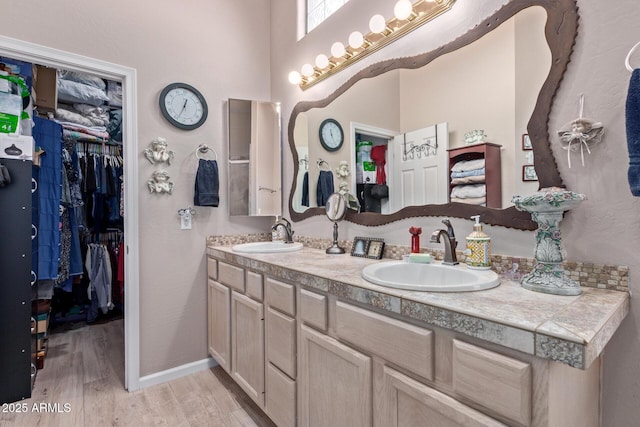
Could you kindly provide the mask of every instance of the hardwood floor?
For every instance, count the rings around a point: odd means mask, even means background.
[[[275,426],[222,369],[218,367],[187,376],[173,381],[130,393],[124,389],[124,320],[117,320],[105,324],[88,326],[50,335],[44,369],[39,371],[31,398],[14,404],[14,412],[1,412],[5,407],[0,405],[0,427],[59,426],[63,427],[106,426],[220,426],[225,427],[248,426]],[[25,408],[27,412],[15,413],[16,405]]]

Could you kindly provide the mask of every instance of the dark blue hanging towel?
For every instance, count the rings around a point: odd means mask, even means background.
[[[194,204],[197,206],[203,206],[218,207],[219,203],[219,185],[218,166],[216,160],[209,160],[199,159],[199,163],[195,183],[195,189]]]
[[[632,74],[629,86],[626,104],[626,128],[629,157],[628,179],[631,191],[634,196],[640,196],[640,69],[635,69]]]
[[[301,204],[304,206],[309,207],[309,176],[308,171],[304,174],[303,178],[302,191],[302,199]]]
[[[317,198],[317,203],[318,207],[325,206],[326,202],[330,196],[334,191],[333,173],[330,171],[320,170],[319,175],[316,194]]]

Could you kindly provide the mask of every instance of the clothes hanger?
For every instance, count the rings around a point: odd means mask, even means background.
[[[639,42],[633,46],[629,52],[626,57],[625,62],[626,67],[629,72],[633,72],[634,68],[630,65],[630,58],[631,56],[638,47],[640,47],[640,42]]]

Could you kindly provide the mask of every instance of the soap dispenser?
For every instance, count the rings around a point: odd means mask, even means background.
[[[490,240],[489,236],[483,232],[482,226],[479,215],[475,215],[470,218],[476,221],[473,227],[473,232],[466,237],[466,263],[469,268],[478,269],[490,269],[491,265]]]

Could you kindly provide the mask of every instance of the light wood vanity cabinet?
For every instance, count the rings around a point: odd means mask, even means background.
[[[247,295],[255,297],[263,294],[257,289],[262,286],[262,276],[254,273],[247,275],[248,288],[245,296],[245,272],[243,268],[219,261],[213,264],[209,258],[208,265],[208,345],[209,353],[218,363],[243,389],[260,407],[264,407],[265,376],[264,363],[264,304]]]
[[[260,407],[264,407],[264,309],[263,304],[255,301],[245,295],[232,291],[232,302],[231,309],[232,319],[231,323],[232,357],[231,374],[234,379]]]
[[[266,404],[265,411],[276,424],[282,427],[296,426],[296,347],[296,286],[268,277],[265,280],[266,328]]]
[[[442,328],[408,320],[401,316],[343,300],[332,294],[306,288],[220,261],[213,263],[208,263],[211,270],[208,281],[209,322],[208,343],[210,353],[278,426],[440,426],[516,426],[520,427],[567,426],[599,426],[600,358],[585,371],[493,344]]]
[[[371,358],[339,342],[333,338],[302,325],[300,332],[299,365],[299,413],[298,426],[338,426],[361,427],[371,426],[372,412]]]
[[[231,304],[230,300],[231,292],[229,288],[220,284],[214,280],[208,279],[208,350],[210,354],[226,372],[230,373],[231,359],[231,331],[230,327],[231,317]]]

